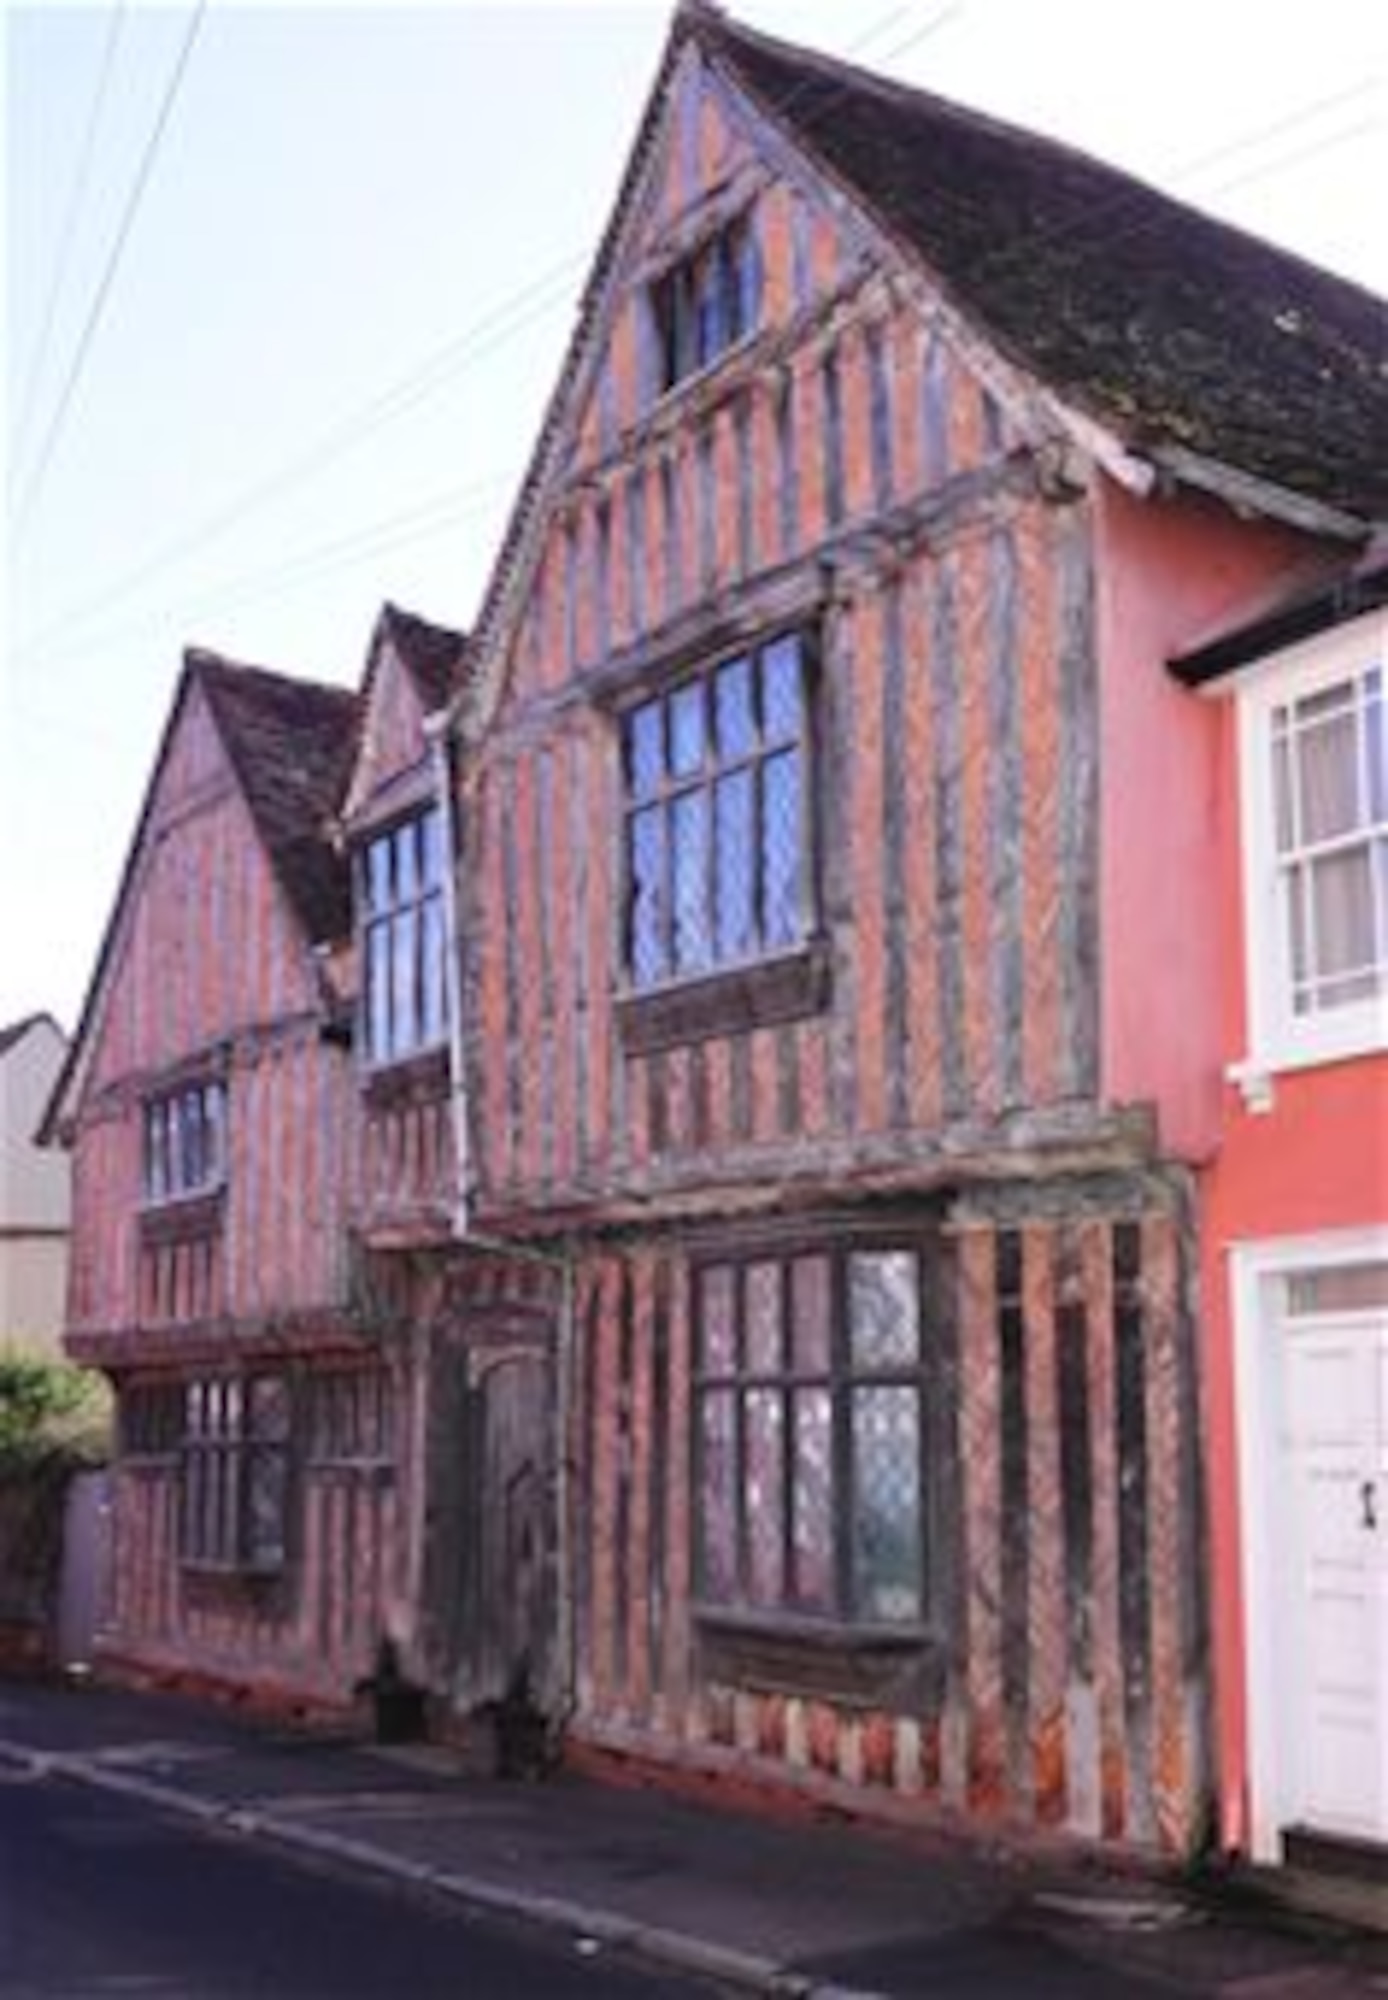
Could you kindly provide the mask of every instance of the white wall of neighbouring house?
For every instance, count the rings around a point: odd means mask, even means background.
[[[66,1037],[48,1016],[38,1016],[0,1049],[0,1342],[57,1350],[64,1322],[71,1206],[69,1157],[63,1148],[38,1146],[35,1135],[66,1052]]]

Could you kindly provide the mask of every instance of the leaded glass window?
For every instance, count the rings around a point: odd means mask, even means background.
[[[290,1487],[291,1402],[288,1379],[279,1374],[213,1376],[188,1382],[184,1394],[180,1537],[183,1561],[196,1567],[271,1573],[281,1570],[286,1562]]]
[[[643,989],[791,949],[807,937],[814,915],[806,651],[801,635],[791,633],[746,652],[639,704],[626,718],[624,736],[627,967],[634,988]]]
[[[444,883],[446,859],[442,820],[437,807],[431,807],[368,841],[357,863],[357,889],[362,965],[362,1021],[368,1061],[377,1065],[397,1061],[445,1041],[447,1031]]]
[[[705,1605],[899,1627],[924,1621],[928,1567],[926,1438],[928,1359],[923,1332],[922,1260],[918,1248],[851,1246],[706,1262],[695,1272],[695,1447],[698,1472],[697,1567],[701,1600]]]
[[[690,255],[673,264],[651,287],[649,296],[657,356],[656,386],[662,393],[687,376],[707,366],[756,327],[760,309],[760,268],[755,234],[745,218],[718,231]]]
[[[203,1079],[148,1099],[143,1110],[142,1193],[147,1204],[185,1200],[208,1193],[223,1185],[226,1172],[226,1085],[219,1079]]]

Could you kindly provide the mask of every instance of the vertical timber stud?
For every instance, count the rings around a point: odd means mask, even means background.
[[[912,776],[906,762],[905,648],[903,635],[902,578],[894,574],[884,585],[884,647],[882,685],[882,732],[883,852],[885,920],[885,1007],[884,1030],[888,1092],[887,1123],[896,1130],[910,1125],[912,1068],[908,957],[909,904],[906,889],[907,818]]]
[[[1146,1326],[1142,1298],[1142,1234],[1138,1222],[1116,1222],[1112,1233],[1118,1493],[1119,1624],[1126,1751],[1127,1812],[1123,1831],[1130,1840],[1151,1841],[1155,1824],[1150,1780],[1152,1739],[1151,1719],[1149,1517],[1149,1455],[1145,1399],[1147,1364]]]
[[[1029,1508],[1028,1477],[1029,1450],[1024,1293],[1023,1238],[1017,1229],[1005,1229],[996,1234],[996,1323],[998,1347],[1001,1486],[1000,1529],[1002,1690],[1005,1716],[1005,1753],[1009,1804],[1014,1811],[1031,1806],[1032,1794],[1028,1716],[1030,1674],[1028,1609],[1030,1554],[1035,1531]]]
[[[1028,1689],[1031,1747],[1031,1797],[1035,1818],[1045,1826],[1063,1821],[1066,1803],[1065,1744],[1066,1645],[1067,1636],[1060,1426],[1056,1350],[1055,1230],[1052,1224],[1036,1221],[1022,1230],[1022,1273],[1025,1356],[1028,1489],[1026,1517],[1031,1527],[1028,1572]]]
[[[1093,1481],[1089,1402],[1088,1335],[1084,1283],[1073,1233],[1065,1230],[1058,1245],[1056,1334],[1057,1402],[1060,1427],[1062,1516],[1064,1536],[1067,1674],[1065,1749],[1068,1827],[1076,1833],[1097,1838],[1100,1831],[1098,1716],[1093,1663]]]
[[[947,1120],[966,1109],[967,1091],[963,1022],[965,1001],[962,929],[963,865],[962,750],[960,716],[960,687],[953,559],[943,555],[935,570],[930,641],[931,698],[935,725],[933,787],[935,843],[935,898],[938,979],[936,997],[939,1037],[942,1112]]]
[[[988,1224],[966,1224],[959,1230],[960,1370],[967,1604],[967,1681],[969,1714],[966,1803],[970,1810],[988,1816],[1001,1808],[1003,1763],[1000,1592],[1001,1493],[998,1443],[1000,1434],[1000,1377],[996,1339],[994,1232]]]
[[[1111,1222],[1102,1218],[1080,1224],[1081,1251],[1089,1325],[1089,1356],[1093,1466],[1093,1615],[1095,1679],[1098,1697],[1100,1749],[1101,1836],[1108,1840],[1122,1837],[1126,1815],[1123,1702],[1119,1602],[1118,1479]]]
[[[942,1669],[936,1681],[934,1705],[925,1721],[921,1745],[922,1783],[928,1791],[940,1791],[950,1804],[962,1804],[965,1788],[967,1621],[966,1552],[961,1464],[960,1396],[959,1265],[957,1238],[944,1230],[928,1245],[925,1295],[932,1389],[929,1412],[931,1466],[930,1593],[932,1622],[944,1637]]]

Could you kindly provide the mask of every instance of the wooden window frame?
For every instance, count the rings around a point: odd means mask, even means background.
[[[186,1416],[180,1451],[179,1544],[183,1570],[213,1576],[274,1577],[282,1574],[288,1563],[290,1531],[290,1493],[293,1469],[293,1383],[282,1370],[259,1369],[242,1372],[209,1371],[184,1381],[185,1411],[190,1413],[196,1396],[202,1417]],[[278,1481],[278,1532],[274,1539],[257,1543],[252,1504],[253,1483],[260,1468],[272,1465]],[[265,1384],[276,1384],[282,1403],[283,1423],[262,1428],[255,1415],[258,1388]]]
[[[141,1117],[141,1206],[151,1214],[191,1204],[211,1205],[224,1187],[227,1178],[229,1095],[226,1079],[220,1076],[197,1076],[151,1094],[143,1101]]]
[[[621,805],[619,845],[621,982],[617,998],[620,1031],[626,1048],[641,1053],[699,1038],[797,1018],[825,1007],[829,997],[829,954],[819,926],[820,888],[818,771],[819,647],[813,626],[780,625],[699,658],[698,663],[629,690],[618,711]],[[765,775],[771,765],[791,752],[797,757],[799,822],[793,931],[768,943],[765,900],[767,870],[762,845]],[[719,882],[718,787],[743,772],[750,777],[750,830],[741,866],[755,937],[739,955],[718,956]],[[676,967],[675,843],[671,831],[678,802],[698,795],[707,798],[707,843],[702,905],[708,957],[697,965]],[[662,965],[654,976],[637,977],[635,822],[653,813],[659,816],[663,849]],[[719,674],[745,660],[754,694],[753,740],[747,749],[724,753],[716,742],[716,690]],[[757,697],[764,661],[776,646],[789,643],[797,647],[798,701],[795,729],[767,733]],[[676,774],[668,751],[673,707],[694,688],[700,691],[704,753],[698,769]],[[634,782],[632,742],[635,719],[653,709],[659,711],[663,769],[654,786],[638,793]]]
[[[932,1645],[937,1533],[933,1443],[939,1394],[930,1285],[938,1270],[934,1230],[849,1231],[702,1249],[690,1257],[692,1530],[695,1614],[708,1646],[754,1665],[770,1649],[782,1659],[780,1684],[788,1686],[786,1661],[812,1659],[808,1684],[842,1683],[845,1670],[835,1651],[863,1646],[881,1662],[881,1673],[857,1677],[864,1689],[899,1677],[902,1652],[920,1655]],[[746,1397],[762,1388],[782,1396],[781,1575],[794,1577],[794,1464],[792,1400],[796,1388],[824,1387],[829,1394],[830,1451],[829,1494],[831,1603],[820,1609],[784,1597],[776,1603],[754,1602],[748,1588],[749,1564]],[[876,1620],[860,1610],[853,1570],[855,1482],[852,1429],[855,1395],[865,1388],[908,1388],[916,1394],[918,1575],[914,1616]],[[915,1260],[917,1351],[914,1363],[866,1369],[851,1356],[850,1270],[853,1257],[906,1254]],[[733,1596],[711,1595],[706,1534],[704,1408],[708,1395],[731,1392],[734,1399],[732,1494],[737,1581]],[[820,1372],[793,1368],[793,1266],[815,1257],[828,1264],[828,1367]],[[760,1264],[778,1265],[782,1366],[769,1372],[746,1367],[747,1269]],[[710,1371],[704,1364],[705,1288],[710,1271],[732,1272],[734,1361],[731,1370]]]
[[[704,373],[756,331],[761,321],[761,287],[757,239],[752,215],[745,211],[706,233],[696,245],[665,266],[647,285],[647,300],[654,352],[654,387],[660,397]]]
[[[446,1049],[449,1032],[448,928],[446,918],[446,871],[454,862],[446,850],[447,830],[436,799],[416,804],[362,837],[355,856],[354,895],[360,990],[358,1017],[363,1066],[371,1077]],[[412,939],[409,951],[413,1025],[408,1034],[398,1019],[398,955],[402,923],[409,919]],[[397,844],[406,833],[415,841],[415,880],[411,893],[399,893],[396,870]],[[377,978],[373,953],[376,937],[386,940],[383,954],[385,1045],[381,1047],[376,1012]],[[382,850],[387,850],[390,885],[386,897],[376,906],[372,894],[373,859]],[[437,990],[431,991],[426,939],[431,920],[440,932]],[[427,859],[432,850],[438,853],[438,878],[428,878]],[[427,1017],[432,1007],[436,1019],[431,1030]],[[431,841],[426,829],[437,829]]]

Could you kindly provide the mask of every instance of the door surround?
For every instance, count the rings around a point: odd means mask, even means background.
[[[1255,1862],[1281,1863],[1281,1830],[1302,1816],[1295,1768],[1286,1751],[1285,1685],[1288,1653],[1276,1643],[1285,1590],[1284,1572],[1279,1575],[1274,1496],[1279,1472],[1279,1415],[1285,1360],[1283,1324],[1286,1281],[1292,1274],[1388,1260],[1388,1227],[1335,1230],[1232,1244],[1228,1248],[1238,1471],[1240,1563],[1246,1688],[1250,1853]]]

